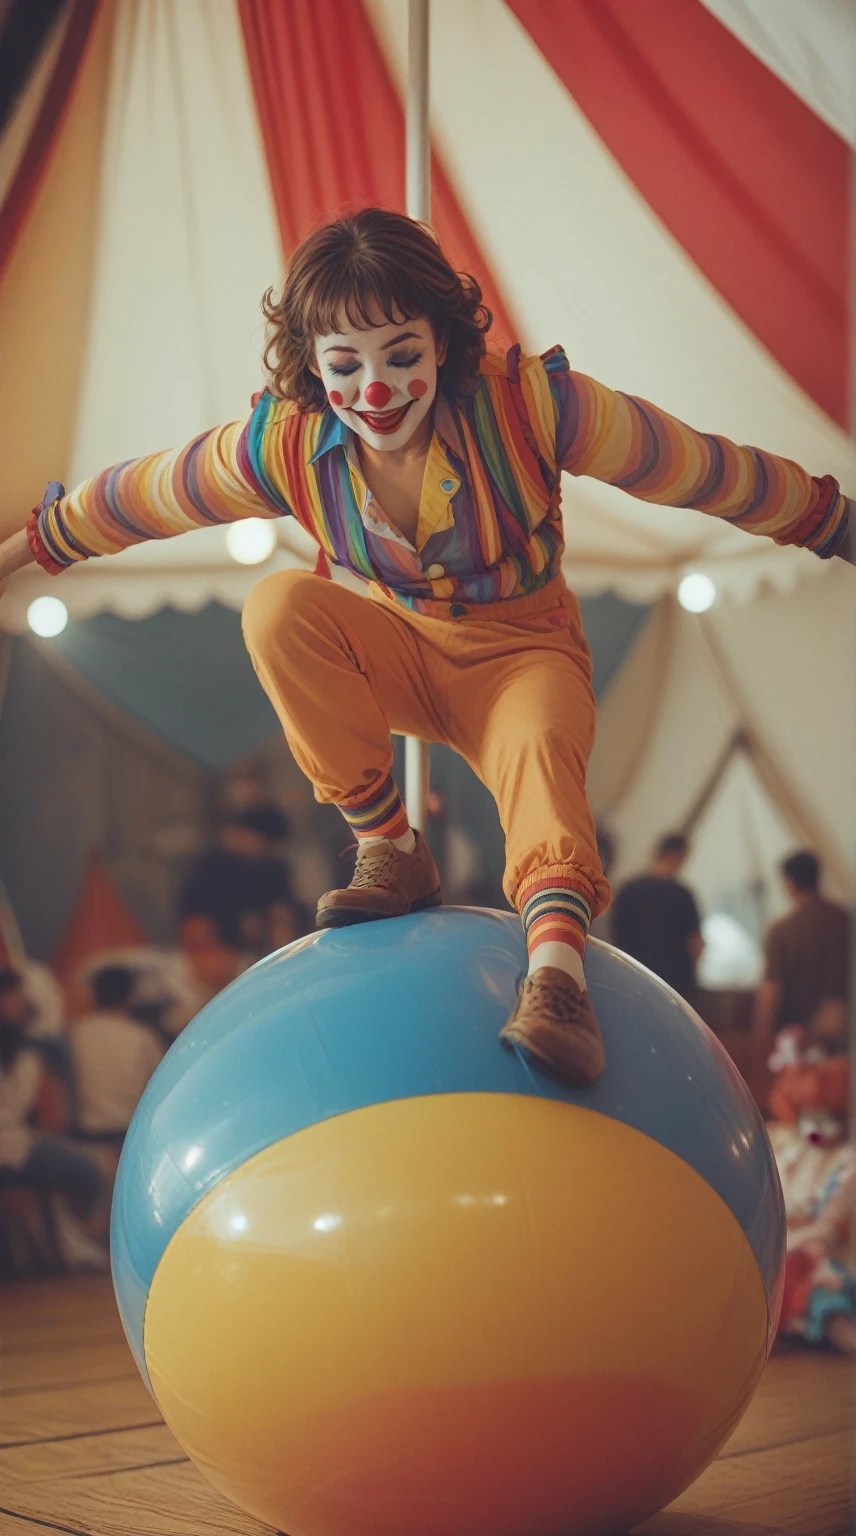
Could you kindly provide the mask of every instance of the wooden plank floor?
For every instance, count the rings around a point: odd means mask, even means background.
[[[183,1456],[140,1381],[121,1332],[108,1279],[43,1282],[0,1289],[0,1536],[37,1536],[46,1531],[73,1536],[266,1536],[263,1526],[226,1505]],[[636,1536],[849,1536],[855,1526],[851,1501],[852,1381],[848,1361],[791,1347],[775,1354],[750,1411],[719,1459],[672,1508],[646,1522]]]

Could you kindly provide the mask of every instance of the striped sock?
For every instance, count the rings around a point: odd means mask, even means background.
[[[362,799],[338,806],[358,840],[379,839],[395,840],[406,836],[409,830],[407,813],[391,772],[378,787],[373,789]]]
[[[581,963],[584,956],[587,935],[591,920],[592,889],[585,879],[547,874],[526,880],[518,894],[518,905],[525,932],[530,961],[530,971],[542,963],[561,963],[561,949],[539,958],[538,951],[544,946],[558,946],[573,951]],[[576,974],[577,966],[571,963],[561,966]]]

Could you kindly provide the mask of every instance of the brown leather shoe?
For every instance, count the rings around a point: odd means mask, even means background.
[[[500,1033],[500,1039],[506,1047],[520,1046],[542,1066],[574,1087],[590,1087],[604,1072],[605,1058],[603,1042],[588,991],[582,991],[566,972],[558,968],[545,966],[523,979],[514,1013]]]
[[[348,888],[330,892],[321,897],[317,911],[316,923],[319,928],[344,926],[384,918],[394,917],[440,905],[442,901],[439,873],[432,855],[422,835],[417,832],[414,850],[407,854],[387,840],[359,846],[354,876]]]

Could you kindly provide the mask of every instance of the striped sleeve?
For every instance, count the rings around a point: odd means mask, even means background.
[[[287,487],[271,478],[266,445],[275,404],[267,393],[260,398],[249,420],[214,428],[180,449],[164,451],[119,464],[84,482],[67,496],[58,485],[51,484],[42,506],[32,515],[28,532],[35,557],[44,568],[54,573],[86,558],[116,553],[131,545],[254,516],[279,517],[292,511]]]
[[[805,546],[823,558],[845,551],[853,504],[830,475],[816,479],[794,462],[753,447],[739,446],[724,437],[701,433],[645,401],[613,391],[585,375],[571,371],[563,350],[556,348],[544,358],[556,412],[557,463],[572,475],[587,475],[618,487],[645,501],[700,510],[753,534],[767,535],[777,543]]]

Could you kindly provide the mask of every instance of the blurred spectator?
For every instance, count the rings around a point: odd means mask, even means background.
[[[167,1047],[218,990],[237,974],[234,965],[219,986],[209,987],[198,978],[187,951],[160,949],[154,946],[133,946],[126,948],[106,950],[89,957],[74,975],[74,986],[86,996],[85,1008],[91,1004],[93,975],[110,965],[122,967],[133,973],[133,998],[129,1011],[134,1019],[155,1029]]]
[[[44,1041],[61,1039],[65,1025],[65,1007],[62,987],[48,966],[27,958],[17,967],[22,977],[24,992],[32,1010],[27,1029],[28,1039]]]
[[[612,908],[612,932],[614,945],[647,967],[692,1004],[696,990],[696,965],[704,947],[698,910],[692,892],[676,879],[689,854],[689,840],[681,833],[672,833],[663,837],[657,845],[647,873],[628,882],[617,891]]]
[[[226,987],[253,962],[253,955],[225,944],[221,938],[218,924],[210,917],[192,914],[182,921],[180,933],[181,952],[200,992],[205,994],[206,1002]]]
[[[164,1054],[163,1044],[153,1029],[135,1019],[132,1013],[135,979],[133,971],[123,966],[109,965],[96,972],[90,979],[95,1006],[93,1013],[75,1022],[70,1033],[77,1114],[77,1134],[114,1144],[121,1144],[137,1104],[148,1081]]]
[[[853,1192],[856,1187],[856,1152],[847,1142],[846,1128],[849,1100],[849,1062],[846,1054],[827,1056],[821,1043],[798,1026],[780,1031],[770,1066],[777,1075],[770,1099],[773,1123],[768,1127],[782,1184],[787,1221],[787,1249],[780,1331],[814,1344],[828,1344],[852,1354],[856,1352],[856,1274],[852,1261]]]
[[[839,1019],[849,994],[850,962],[850,916],[846,909],[824,898],[819,892],[821,868],[818,856],[807,850],[791,855],[780,868],[793,907],[789,915],[772,925],[765,938],[765,974],[756,996],[752,1030],[758,1052],[768,1052],[775,1032],[789,1025],[810,1026],[819,1008],[837,1002]]]
[[[189,871],[179,897],[178,907],[183,929],[188,919],[207,918],[214,925],[220,942],[237,954],[264,955],[297,937],[298,919],[287,866],[277,851],[289,832],[288,819],[278,807],[269,803],[230,813],[216,845],[202,852]]]
[[[0,1188],[23,1187],[47,1196],[62,1196],[79,1221],[88,1225],[95,1218],[103,1191],[102,1179],[94,1160],[64,1139],[40,1132],[34,1125],[43,1069],[39,1054],[27,1044],[26,1031],[32,1009],[24,991],[22,976],[14,969],[0,971]],[[65,1256],[81,1262],[100,1264],[106,1263],[106,1252],[88,1239],[85,1231],[66,1220],[62,1225],[62,1236],[73,1251]]]

